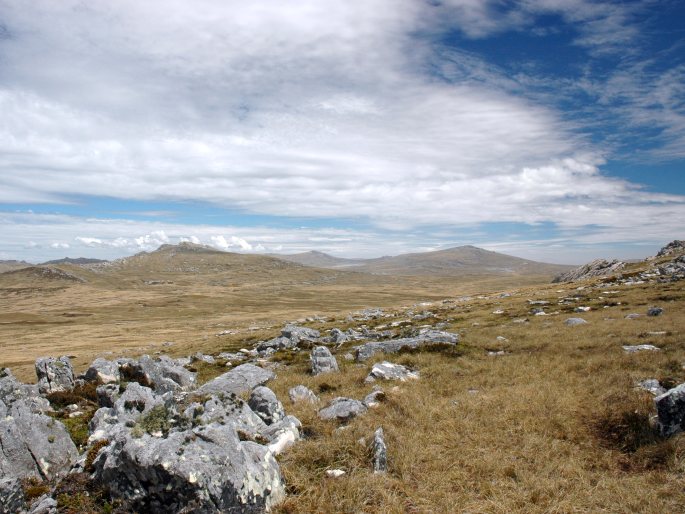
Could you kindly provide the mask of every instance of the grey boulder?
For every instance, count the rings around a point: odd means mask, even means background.
[[[264,386],[257,386],[252,392],[248,402],[249,407],[268,425],[278,422],[285,417],[285,414],[283,406],[271,389]]]
[[[275,377],[273,372],[251,364],[242,364],[212,380],[201,387],[196,391],[201,394],[215,394],[222,393],[226,394],[231,393],[238,395],[246,392],[250,392],[254,387],[264,384]]]
[[[638,387],[644,390],[649,392],[655,396],[658,396],[663,394],[667,391],[660,383],[657,379],[647,379],[637,383]]]
[[[296,345],[302,342],[316,342],[320,337],[320,332],[314,329],[293,325],[286,325],[286,327],[282,330],[281,335],[291,340]]]
[[[420,378],[418,372],[414,372],[403,366],[398,364],[394,364],[387,361],[384,361],[379,363],[374,364],[370,372],[365,381],[368,382],[372,382],[378,379],[387,380],[393,380],[406,381]]]
[[[361,402],[357,400],[343,397],[337,397],[332,400],[328,406],[320,410],[318,413],[319,418],[326,420],[336,419],[340,421],[347,421],[367,411],[366,406]]]
[[[564,321],[564,324],[568,326],[575,326],[584,324],[588,324],[586,320],[582,318],[572,317],[573,318],[569,318]]]
[[[432,330],[421,331],[417,337],[404,338],[386,341],[372,342],[359,346],[355,348],[357,361],[365,361],[377,353],[396,353],[404,349],[416,349],[424,346],[428,346],[438,344],[455,345],[459,340],[459,335],[448,332]]]
[[[385,473],[387,470],[387,448],[385,443],[383,430],[380,426],[374,433],[374,439],[372,445],[374,473]]]
[[[35,369],[38,380],[38,389],[43,394],[48,394],[56,392],[69,391],[74,388],[74,377],[73,368],[69,359],[67,356],[62,356],[57,359],[50,357],[40,357],[35,362]]]
[[[16,477],[20,478],[33,477],[44,479],[51,479],[66,473],[78,457],[77,449],[63,424],[48,416],[34,411],[31,405],[24,400],[16,400],[8,410],[8,416],[0,421],[0,475],[6,477]]]
[[[268,448],[249,441],[241,441],[232,426],[212,425],[197,427],[190,432],[176,432],[163,439],[145,435],[137,440],[120,435],[94,460],[95,478],[107,486],[111,495],[128,501],[135,510],[155,513],[190,512],[208,513],[212,512],[255,513],[267,511],[285,497],[285,491],[278,464]]]
[[[656,406],[658,418],[658,424],[661,434],[666,437],[673,435],[681,431],[685,428],[685,383],[684,383],[658,396],[654,399]]]
[[[625,352],[630,354],[645,351],[658,351],[661,349],[651,344],[641,344],[639,345],[623,345],[622,347]]]
[[[98,397],[98,403],[100,407],[107,407],[109,408],[114,407],[115,402],[117,401],[120,396],[119,392],[120,388],[118,384],[105,384],[99,385],[96,389],[97,399]]]
[[[292,403],[296,403],[301,401],[305,401],[311,403],[317,403],[319,400],[315,393],[305,386],[303,385],[299,385],[294,387],[289,390],[289,397]]]
[[[103,358],[97,358],[91,364],[85,373],[85,378],[87,381],[94,382],[101,384],[118,383],[120,379],[120,372],[117,362],[107,360]]]
[[[331,353],[329,349],[324,346],[318,346],[313,349],[310,357],[312,372],[314,376],[324,373],[336,372],[339,370],[337,362],[335,358]]]
[[[129,361],[125,362],[120,366],[120,370],[122,377],[129,381],[134,381],[151,388],[158,392],[177,392],[191,389],[195,386],[196,376],[173,360],[168,357],[164,356],[154,359],[145,354],[136,361]]]

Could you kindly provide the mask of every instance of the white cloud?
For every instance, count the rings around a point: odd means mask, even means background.
[[[86,246],[92,247],[95,246],[99,246],[103,245],[103,241],[99,238],[87,237],[78,236],[74,238],[74,239],[79,242]]]
[[[234,249],[239,249],[243,251],[250,251],[253,249],[252,245],[245,240],[245,239],[234,236],[231,236],[228,241],[222,234],[218,236],[211,236],[212,245],[218,248],[223,250]]]
[[[67,243],[61,242],[56,242],[51,244],[50,243],[50,247],[54,249],[69,249],[70,247],[71,246]]]

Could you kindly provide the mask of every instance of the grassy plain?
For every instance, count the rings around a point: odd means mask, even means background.
[[[328,320],[304,323],[323,332],[334,327],[378,327],[405,320],[404,330],[439,324],[463,337],[456,350],[381,356],[361,364],[343,359],[353,343],[336,350],[341,373],[311,377],[307,351],[283,351],[273,357],[277,378],[269,384],[287,408],[302,421],[305,438],[278,457],[290,494],[277,513],[513,513],[685,513],[685,436],[661,440],[651,426],[655,412],[651,394],[635,387],[638,381],[653,377],[670,387],[685,381],[685,282],[628,285],[597,281],[576,284],[548,284],[549,277],[398,278],[308,268],[267,261],[217,261],[212,255],[199,265],[196,257],[155,255],[153,261],[128,262],[117,268],[92,271],[62,266],[87,282],[20,274],[0,275],[0,366],[10,366],[23,379],[33,379],[32,362],[37,355],[72,354],[81,368],[96,355],[152,353],[156,351],[184,355],[200,350],[209,353],[233,349],[277,335],[283,322],[323,314]],[[315,405],[289,403],[287,389],[302,383],[319,393],[323,404],[338,395],[361,399],[373,388],[363,382],[373,363],[385,359],[415,368],[422,377],[414,382],[381,384],[387,396],[380,406],[342,426],[317,419]],[[383,475],[373,475],[368,445],[377,427],[383,427],[388,445],[389,471]],[[351,322],[348,312],[366,307],[385,307],[388,318]],[[625,354],[622,344],[655,344],[661,351]],[[532,315],[530,301],[548,301],[543,316]],[[335,480],[325,477],[329,469],[344,469],[347,474]],[[645,315],[651,305],[661,306],[665,313],[654,318]],[[567,317],[583,317],[588,324],[565,326]],[[432,311],[434,317],[417,320],[408,312]],[[226,369],[202,370],[207,378]],[[574,313],[576,306],[591,307],[589,312]],[[161,347],[162,341],[175,341],[172,347]],[[636,319],[625,319],[628,313],[642,314]]]

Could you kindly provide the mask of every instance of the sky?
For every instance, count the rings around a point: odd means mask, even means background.
[[[579,264],[595,258],[640,258],[652,255],[668,241],[685,238],[685,6],[681,0],[592,1],[588,0],[192,0],[0,0],[0,258],[37,262],[66,256],[115,258],[155,249],[160,244],[190,241],[238,252],[287,253],[317,250],[343,257],[371,257],[440,249],[467,244],[540,261]]]

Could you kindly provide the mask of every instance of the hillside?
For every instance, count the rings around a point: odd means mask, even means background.
[[[309,252],[291,255],[275,255],[280,259],[308,266],[335,269],[347,268],[358,272],[387,275],[414,276],[424,276],[428,275],[443,276],[474,275],[547,275],[552,276],[570,270],[572,266],[549,264],[532,261],[470,246],[462,246],[443,250],[430,252],[414,253],[370,259],[342,259],[319,252]]]
[[[60,259],[52,260],[41,263],[41,265],[56,265],[63,264],[84,265],[102,263],[107,261],[102,259],[88,258],[78,257],[80,258],[74,258],[67,257]]]
[[[10,260],[0,260],[0,273],[3,273],[33,266],[33,264],[24,261]]]

